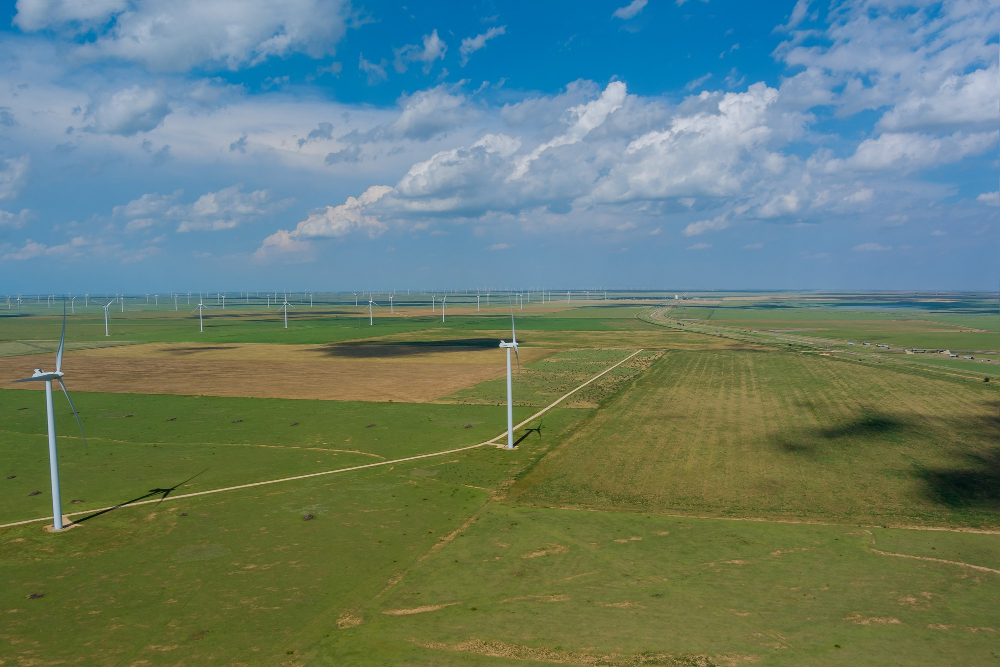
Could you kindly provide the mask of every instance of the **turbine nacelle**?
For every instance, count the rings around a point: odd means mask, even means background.
[[[53,381],[58,380],[66,374],[60,371],[46,372],[39,369],[35,369],[31,377],[20,381],[22,382],[27,381]]]

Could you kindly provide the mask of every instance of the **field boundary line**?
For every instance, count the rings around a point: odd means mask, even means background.
[[[294,476],[184,494],[174,495],[158,499],[147,500],[65,514],[63,516],[68,517],[100,513],[120,508],[151,504],[255,487],[328,475],[405,462],[470,450],[487,445],[493,445],[508,434],[506,430],[502,433],[489,440],[472,445],[396,459]],[[644,350],[640,349],[577,387],[514,427],[519,428],[553,408],[570,396],[624,363]],[[0,524],[0,529],[52,520],[51,516],[15,522]]]

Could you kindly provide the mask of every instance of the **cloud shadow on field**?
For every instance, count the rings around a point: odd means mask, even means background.
[[[995,446],[984,452],[967,452],[962,454],[961,466],[942,468],[924,468],[918,474],[925,484],[928,497],[933,501],[952,508],[965,507],[976,507],[1000,510],[1000,446]],[[963,428],[987,435],[993,442],[1000,442],[1000,414],[996,414],[1000,406],[993,404],[993,415],[985,415],[962,424]]]
[[[896,417],[875,411],[865,411],[855,417],[835,426],[818,427],[801,429],[794,435],[779,435],[774,438],[774,443],[783,451],[794,454],[817,454],[826,446],[842,449],[861,439],[880,439],[912,429],[912,425]]]
[[[927,469],[921,471],[920,476],[926,485],[926,492],[931,499],[940,504],[954,508],[975,506],[993,509],[1000,509],[1000,446],[984,454],[966,454],[966,467]]]
[[[330,357],[347,358],[387,358],[402,357],[446,351],[498,349],[499,338],[468,338],[431,341],[402,341],[389,343],[363,342],[350,342],[325,345],[313,349]]]

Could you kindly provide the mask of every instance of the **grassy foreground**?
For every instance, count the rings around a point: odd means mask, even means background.
[[[1000,575],[959,566],[880,555],[870,548],[926,550],[944,559],[963,559],[1000,570],[1000,535],[964,535],[830,526],[671,518],[647,515],[583,512],[491,504],[468,530],[438,553],[418,564],[395,588],[350,613],[363,623],[333,633],[307,655],[304,664],[487,665],[564,663],[586,665],[903,665],[992,664],[1000,659],[995,599],[1000,593]]]

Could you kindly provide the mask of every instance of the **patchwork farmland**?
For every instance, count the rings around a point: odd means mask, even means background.
[[[671,303],[653,294],[622,294],[607,303],[527,304],[516,312],[519,369],[513,368],[515,450],[505,450],[506,392],[502,339],[510,337],[510,308],[457,308],[445,323],[424,304],[402,302],[368,326],[367,311],[331,297],[312,311],[290,314],[287,336],[273,314],[253,305],[212,312],[200,337],[195,316],[163,307],[120,315],[108,342],[96,310],[67,318],[66,378],[88,440],[85,445],[67,404],[55,403],[64,511],[71,529],[50,533],[44,397],[21,384],[0,389],[4,455],[0,460],[0,665],[74,662],[85,651],[87,664],[712,665],[767,664],[983,664],[997,659],[995,601],[1000,593],[1000,406],[996,314],[971,297],[958,314],[915,300],[905,308],[858,310],[854,295],[714,295],[711,307],[694,298],[656,319]],[[51,309],[3,318],[0,378],[9,381],[51,365],[62,321]],[[946,365],[931,373],[925,358],[897,349],[927,342],[973,341],[978,373]],[[846,332],[859,339],[892,338],[892,350],[846,348]],[[915,312],[946,332],[909,331]],[[48,642],[53,626],[74,641]],[[754,320],[743,320],[751,296]]]

